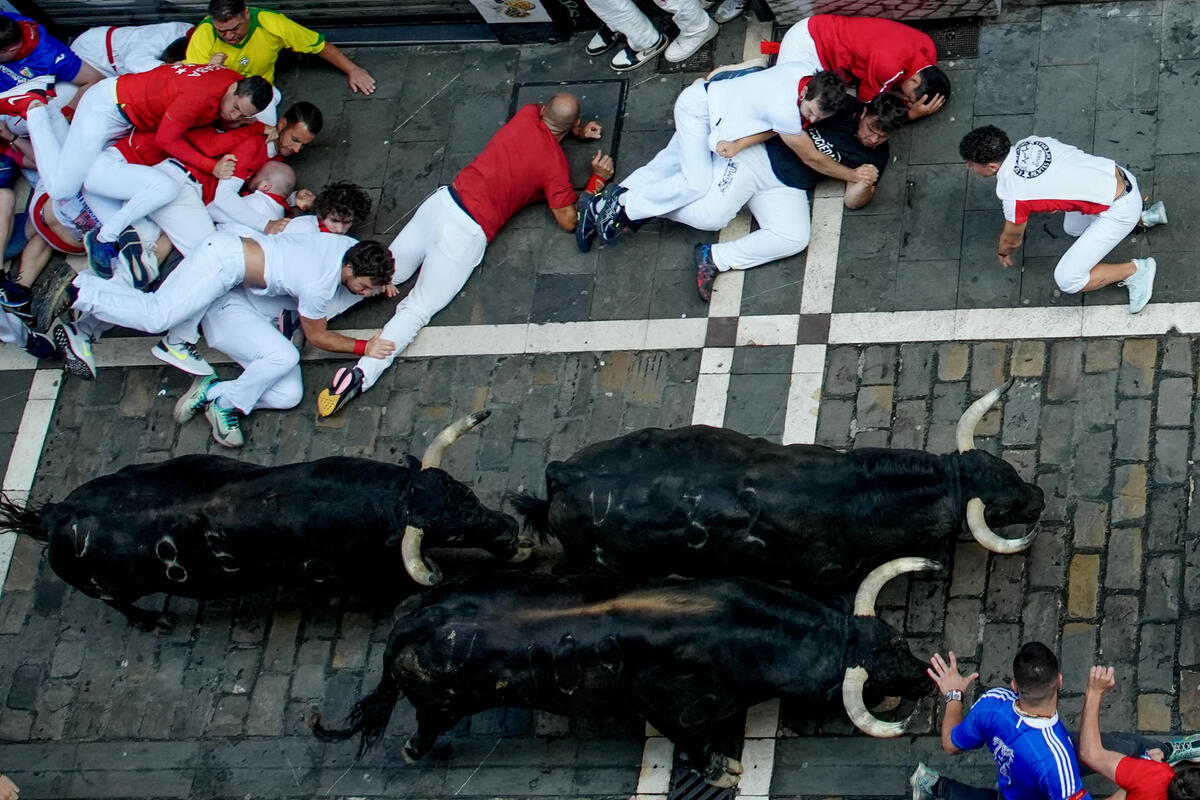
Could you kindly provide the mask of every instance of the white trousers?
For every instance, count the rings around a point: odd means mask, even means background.
[[[88,273],[81,274],[74,280],[79,292],[74,308],[107,323],[150,333],[168,331],[172,339],[195,342],[199,339],[198,325],[208,307],[245,278],[244,246],[239,236],[218,233],[206,240],[191,257],[182,261],[154,293],[144,293]]]
[[[441,187],[424,201],[389,247],[395,261],[394,283],[398,285],[409,279],[420,268],[415,287],[397,306],[392,318],[384,326],[381,336],[396,345],[392,355],[383,360],[362,356],[357,363],[364,375],[364,388],[370,388],[383,372],[410,343],[422,327],[457,295],[483,257],[487,244],[486,236],[478,224],[453,201],[446,187]]]
[[[710,189],[703,198],[664,216],[697,229],[715,231],[725,227],[747,202],[760,228],[736,240],[715,244],[712,249],[713,261],[721,271],[750,268],[794,255],[807,247],[811,228],[809,204],[805,191],[784,185],[774,174],[765,147],[760,144],[744,149],[731,160],[713,154],[713,177]]]
[[[813,74],[826,68],[821,64],[816,47],[808,28],[808,19],[803,19],[791,26],[782,39],[777,60],[778,64],[793,62],[798,62],[802,64],[809,70],[808,74]]]
[[[7,311],[0,310],[0,342],[24,347],[28,339],[29,330],[17,316]]]
[[[703,82],[696,82],[684,89],[676,101],[674,108],[675,132],[667,145],[648,163],[631,174],[619,183],[628,190],[622,197],[626,214],[632,221],[665,215],[701,198],[708,191],[712,174],[712,159],[708,141],[710,131],[707,93]]]
[[[650,49],[658,40],[660,35],[653,23],[631,0],[586,0],[587,6],[612,30],[624,34],[630,47],[636,51]],[[708,27],[710,19],[698,0],[654,0],[658,6],[671,14],[682,36],[702,34]]]
[[[203,200],[201,187],[183,167],[169,159],[152,167],[172,180],[178,188],[177,193],[171,201],[150,213],[150,219],[160,227],[177,250],[187,259],[204,240],[216,233],[216,228]]]
[[[1142,209],[1142,198],[1136,178],[1125,170],[1132,189],[1119,198],[1105,211],[1097,215],[1086,215],[1075,211],[1065,213],[1063,223],[1065,233],[1078,239],[1059,260],[1054,273],[1055,282],[1063,292],[1071,294],[1081,292],[1090,278],[1090,271],[1099,263],[1132,231],[1139,221]]]
[[[107,78],[92,86],[84,95],[71,122],[68,134],[62,144],[62,152],[55,169],[48,170],[43,167],[34,141],[35,156],[38,160],[40,177],[49,195],[55,200],[65,200],[79,193],[91,168],[103,151],[133,127],[118,108],[116,96],[116,78]],[[27,117],[50,113],[50,109],[45,107],[29,111]]]
[[[129,163],[116,147],[107,147],[96,159],[86,176],[85,187],[89,192],[123,201],[119,208],[102,220],[99,237],[103,241],[115,241],[127,227],[170,203],[180,193],[180,184],[170,175],[154,167]]]
[[[211,305],[202,320],[203,334],[209,345],[229,355],[243,367],[243,372],[235,380],[218,382],[210,393],[210,398],[222,397],[245,415],[259,408],[289,409],[299,404],[304,395],[298,349],[277,329],[272,313],[257,306],[251,301],[243,286],[232,289]],[[289,298],[279,298],[279,311],[287,307]]]

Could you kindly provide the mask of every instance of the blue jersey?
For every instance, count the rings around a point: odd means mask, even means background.
[[[1091,800],[1083,786],[1074,748],[1057,714],[1050,720],[1019,715],[1015,707],[1016,693],[1006,688],[994,688],[983,694],[970,710],[965,719],[951,731],[951,741],[960,751],[986,747],[991,751],[999,772],[998,784],[1001,795],[1007,800]]]
[[[0,63],[0,90],[6,90],[35,77],[46,75],[52,76],[59,81],[71,81],[77,76],[82,63],[79,57],[64,44],[50,35],[42,26],[30,19],[12,14],[3,14],[18,23],[22,30],[22,43],[17,58],[8,62]]]

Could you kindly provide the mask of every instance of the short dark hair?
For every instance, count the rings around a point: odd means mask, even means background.
[[[889,91],[880,93],[865,105],[864,113],[876,118],[876,126],[882,131],[889,134],[901,129],[908,121],[908,105],[900,95]]]
[[[353,276],[369,278],[374,285],[379,286],[391,282],[394,272],[394,259],[390,251],[385,245],[373,240],[365,240],[357,243],[347,250],[343,258],[343,263],[350,266]]]
[[[272,86],[266,79],[260,76],[249,76],[238,81],[236,85],[235,94],[250,99],[258,112],[268,107],[274,98]]]
[[[828,117],[852,107],[853,99],[848,93],[848,85],[832,72],[823,70],[811,76],[805,90],[804,99],[815,101],[819,107]]]
[[[1058,660],[1054,653],[1045,645],[1039,642],[1028,642],[1020,648],[1013,661],[1013,680],[1022,698],[1035,703],[1042,702],[1052,697],[1057,690],[1058,678],[1060,673]]]
[[[323,218],[333,213],[344,219],[350,219],[354,225],[362,222],[371,214],[372,200],[365,190],[353,183],[342,181],[326,185],[315,198],[313,209],[319,218]]]
[[[307,101],[299,101],[287,109],[283,116],[290,124],[303,124],[309,132],[315,136],[319,133],[323,125],[323,116],[317,106]]]
[[[951,84],[947,75],[939,67],[930,65],[920,70],[916,76],[921,80],[915,90],[915,98],[919,101],[924,97],[932,98],[936,95],[941,95],[948,101],[951,94]]]
[[[209,5],[209,16],[213,21],[222,22],[230,20],[243,15],[246,11],[247,7],[244,0],[210,0]]]
[[[1168,784],[1167,791],[1167,800],[1200,800],[1200,767],[1187,764],[1179,764],[1174,767],[1175,775]]]
[[[164,63],[171,64],[181,61],[185,58],[187,49],[190,39],[190,35],[176,39],[170,43],[159,56],[159,60]]]
[[[1012,145],[1008,136],[1003,130],[991,125],[986,125],[975,129],[966,134],[960,142],[959,149],[960,156],[966,161],[981,164],[1001,162],[1005,159]]]
[[[7,16],[0,15],[0,50],[9,48],[20,43],[22,39],[22,31],[18,22]]]

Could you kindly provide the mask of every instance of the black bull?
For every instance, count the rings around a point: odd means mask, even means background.
[[[869,715],[863,689],[872,700],[892,695],[916,700],[933,692],[922,661],[913,656],[899,632],[874,616],[874,599],[884,582],[903,572],[939,568],[925,559],[901,559],[873,571],[858,592],[854,613],[755,579],[661,579],[639,588],[615,589],[611,579],[600,577],[547,578],[505,573],[474,577],[411,597],[400,606],[385,654],[383,679],[374,691],[354,705],[348,730],[328,730],[317,717],[312,727],[321,738],[347,738],[361,732],[363,751],[383,733],[395,703],[402,694],[415,706],[418,729],[406,742],[403,753],[409,760],[427,755],[438,737],[466,716],[495,707],[520,706],[566,715],[632,714],[643,718],[676,743],[711,783],[733,785],[741,768],[735,760],[714,750],[714,735],[752,705],[781,695],[811,703],[841,695],[854,724],[874,736],[896,736],[906,731],[909,721],[887,724]]]
[[[44,542],[51,567],[67,583],[121,611],[132,623],[146,630],[170,626],[170,619],[132,604],[141,597],[159,592],[200,599],[233,597],[281,586],[322,586],[333,592],[350,592],[392,599],[423,588],[408,578],[401,554],[407,528],[423,530],[427,547],[480,547],[505,560],[518,556],[517,524],[514,518],[483,506],[468,487],[432,465],[441,458],[427,451],[425,466],[409,455],[403,465],[340,457],[276,467],[263,467],[220,456],[190,455],[155,464],[131,466],[80,485],[62,502],[22,508],[6,500],[0,501],[0,525]],[[455,423],[463,430],[480,421],[477,417]]]
[[[648,429],[584,448],[567,461],[552,462],[546,469],[547,500],[523,493],[509,498],[535,531],[554,535],[562,544],[568,565],[559,571],[605,572],[626,575],[746,576],[794,580],[811,592],[850,588],[875,565],[906,554],[942,558],[958,533],[968,526],[981,544],[997,552],[1014,552],[1029,545],[1033,535],[1011,540],[994,534],[988,526],[1035,522],[1044,507],[1043,490],[1024,481],[1004,460],[973,448],[973,428],[1008,385],[978,400],[959,420],[959,453],[939,455],[913,450],[866,448],[844,453],[817,445],[780,445],[724,429],[696,426],[670,430]]]

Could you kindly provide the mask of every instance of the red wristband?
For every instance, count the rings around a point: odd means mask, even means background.
[[[592,174],[589,179],[584,189],[585,193],[595,193],[600,189],[604,187],[606,183],[606,180],[595,174]]]
[[[355,339],[354,354],[358,356],[362,356],[365,355],[367,340],[359,339]]]

